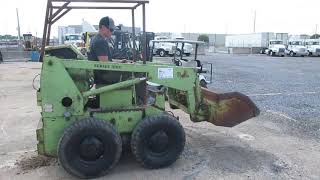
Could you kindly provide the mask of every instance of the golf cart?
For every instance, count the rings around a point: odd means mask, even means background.
[[[176,39],[174,40],[152,40],[150,44],[152,44],[151,46],[151,50],[149,51],[153,52],[156,44],[174,44],[173,49],[173,59],[171,59],[171,62],[168,58],[162,59],[155,59],[153,58],[154,54],[150,54],[150,60],[153,61],[161,63],[172,63],[178,66],[193,67],[197,67],[199,75],[199,79],[200,83],[201,86],[206,88],[208,83],[209,85],[212,81],[212,63],[202,63],[198,58],[198,51],[199,45],[201,45],[205,43],[201,41],[197,41],[185,40]],[[183,48],[187,45],[191,45],[196,47],[195,48],[194,59],[190,58],[185,58],[182,53],[176,53],[181,50],[179,49],[185,49]],[[210,67],[210,71],[208,70]]]

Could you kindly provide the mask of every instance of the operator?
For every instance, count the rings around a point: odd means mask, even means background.
[[[97,35],[93,37],[90,43],[90,51],[88,54],[88,59],[94,61],[101,61],[105,62],[112,61],[111,50],[110,52],[109,44],[109,40],[111,37],[113,31],[114,31],[115,27],[113,19],[107,16],[102,18],[101,19],[99,23],[99,31]],[[104,84],[108,83],[106,79],[111,78],[110,73],[105,72],[101,70],[95,70],[94,73],[95,84]]]
[[[113,30],[114,32],[115,27],[113,19],[107,16],[102,18],[101,19],[99,23],[99,30],[98,34],[94,37],[92,39],[90,45],[90,53],[88,54],[88,58],[89,60],[98,61],[103,61],[107,62],[108,61],[112,61],[112,59],[108,41],[111,37]]]

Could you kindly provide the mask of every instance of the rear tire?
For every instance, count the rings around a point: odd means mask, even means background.
[[[122,150],[122,143],[120,135],[117,132],[113,125],[106,121],[93,118],[88,118],[90,119],[78,120],[76,121],[66,128],[59,142],[58,149],[58,159],[63,168],[68,172],[73,175],[80,178],[93,178],[102,176],[108,173],[116,164],[119,160]]]
[[[182,53],[180,49],[177,49],[175,53],[177,57],[178,56],[181,56],[181,52]]]
[[[159,56],[161,57],[165,57],[166,53],[165,50],[161,49],[159,52]]]
[[[132,135],[131,142],[131,148],[134,155],[136,159],[143,167],[151,169],[155,169],[165,167],[170,165],[176,161],[179,157],[183,150],[185,145],[185,133],[183,128],[179,122],[175,117],[165,114],[158,115],[152,116],[147,117],[138,124],[134,131]]]

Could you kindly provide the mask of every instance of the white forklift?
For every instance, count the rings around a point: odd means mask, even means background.
[[[267,55],[274,56],[279,56],[284,57],[285,55],[285,49],[286,49],[284,44],[282,40],[271,40],[269,41],[269,45],[268,50],[267,48],[265,52]]]
[[[308,54],[308,56],[318,56],[319,58],[320,54],[320,39],[307,39],[306,42],[306,46]]]
[[[305,46],[304,45],[304,40],[298,39],[296,40],[289,40],[288,46],[286,52],[286,54],[292,56],[290,57],[299,56],[303,57],[308,55],[308,52]]]

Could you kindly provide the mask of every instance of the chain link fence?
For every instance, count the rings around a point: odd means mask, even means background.
[[[29,59],[30,59],[30,51],[24,51],[23,47],[18,45],[19,44],[14,44],[6,43],[8,44],[2,43],[1,42],[0,49],[2,56],[4,62],[9,61],[25,61]]]

